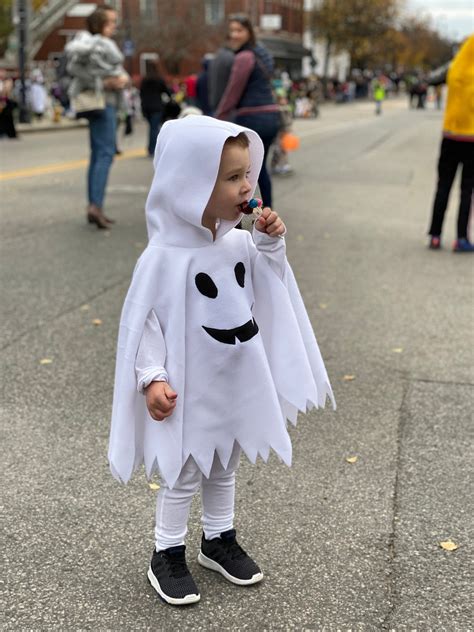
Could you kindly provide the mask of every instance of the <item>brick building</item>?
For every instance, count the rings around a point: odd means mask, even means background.
[[[126,62],[127,68],[132,75],[143,74],[147,59],[158,59],[165,76],[182,76],[199,70],[202,57],[207,53],[213,53],[225,39],[227,17],[233,13],[247,13],[256,27],[259,39],[273,54],[277,66],[288,71],[295,77],[301,76],[302,58],[309,53],[302,44],[304,18],[303,13],[303,0],[108,0],[107,4],[113,5],[119,13],[119,25],[117,40],[127,56]],[[85,18],[100,2],[77,2],[60,20],[42,42],[34,56],[35,62],[43,62],[56,58],[63,50],[65,45],[77,31],[85,28]]]

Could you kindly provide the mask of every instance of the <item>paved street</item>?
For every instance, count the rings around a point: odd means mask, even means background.
[[[123,487],[110,476],[106,459],[118,318],[136,258],[145,246],[144,204],[152,173],[152,163],[142,155],[145,131],[141,124],[133,138],[121,141],[124,155],[112,168],[106,211],[119,221],[112,231],[98,231],[85,223],[85,168],[88,135],[85,129],[25,134],[19,142],[0,142],[1,189],[0,224],[2,405],[1,409],[2,519],[4,533],[1,630],[130,631],[270,630],[466,632],[472,629],[473,541],[473,257],[451,253],[458,197],[457,182],[446,221],[445,250],[427,251],[425,237],[433,194],[442,115],[432,109],[408,112],[405,99],[386,103],[383,116],[375,118],[371,104],[326,107],[318,120],[296,122],[303,146],[290,158],[296,174],[275,181],[275,206],[288,225],[287,250],[318,338],[338,403],[338,410],[312,411],[293,429],[294,467],[290,470],[273,458],[254,467],[243,459],[238,479],[236,523],[242,544],[258,561],[265,573],[264,583],[248,588],[236,587],[198,565],[199,501],[194,502],[187,545],[189,564],[203,597],[198,605],[177,610],[161,603],[145,580],[152,549],[155,494],[142,473]],[[451,539],[459,546],[454,552],[443,550],[438,543]]]

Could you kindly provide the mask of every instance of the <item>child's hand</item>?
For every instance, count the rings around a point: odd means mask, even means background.
[[[147,408],[152,418],[157,421],[162,421],[173,413],[176,406],[177,393],[174,392],[167,382],[162,381],[160,382],[152,382],[145,390]]]
[[[265,233],[272,237],[278,237],[282,235],[286,232],[286,227],[278,214],[269,207],[264,207],[260,216],[255,223],[256,228],[261,232]]]

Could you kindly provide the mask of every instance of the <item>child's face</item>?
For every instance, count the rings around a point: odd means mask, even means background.
[[[248,178],[250,167],[250,160],[249,149],[236,144],[224,145],[219,170],[214,188],[203,215],[203,225],[206,225],[209,221],[214,222],[218,219],[233,221],[237,220],[241,214],[240,204],[247,201],[251,188]]]

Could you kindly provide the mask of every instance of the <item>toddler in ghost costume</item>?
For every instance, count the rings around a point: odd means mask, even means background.
[[[195,493],[201,489],[203,534],[198,559],[200,565],[222,574],[228,581],[243,586],[261,581],[264,573],[238,543],[233,523],[235,476],[242,450],[253,464],[259,454],[266,462],[271,448],[287,465],[291,465],[291,444],[286,426],[288,420],[295,424],[298,412],[325,405],[326,398],[334,399],[322,358],[295,280],[285,254],[285,226],[276,212],[266,207],[254,224],[253,233],[235,228],[242,218],[242,208],[254,193],[263,158],[263,143],[254,131],[201,115],[165,123],[159,134],[154,161],[155,174],[145,208],[149,243],[136,265],[120,321],[109,455],[112,474],[126,483],[135,469],[144,463],[148,477],[156,469],[162,478],[156,508],[155,547],[148,572],[149,583],[168,604],[183,605],[198,602],[201,596],[185,562],[185,541],[190,504]]]

